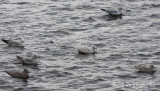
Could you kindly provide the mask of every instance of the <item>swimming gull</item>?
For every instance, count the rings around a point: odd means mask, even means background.
[[[2,41],[10,46],[17,47],[24,47],[23,43],[22,45],[23,42],[14,41],[14,40],[5,39],[1,39]]]
[[[24,71],[20,70],[5,70],[6,73],[12,77],[16,78],[27,79],[29,78],[29,71],[26,69],[22,70]]]
[[[148,73],[153,72],[157,69],[156,68],[154,65],[150,65],[141,64],[137,65],[134,67],[140,72]]]
[[[113,16],[118,17],[122,16],[122,8],[118,8],[118,10],[108,9],[110,10],[102,9],[100,10],[107,12],[109,15],[115,17]]]
[[[82,46],[77,47],[78,52],[81,54],[91,54],[96,53],[96,49],[98,49],[94,46],[86,46],[82,45]]]
[[[22,65],[32,65],[37,66],[37,64],[38,64],[36,60],[37,56],[35,55],[31,58],[25,58],[21,56],[16,56],[18,60],[19,59],[21,61]]]

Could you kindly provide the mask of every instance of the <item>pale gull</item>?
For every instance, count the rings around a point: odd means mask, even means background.
[[[94,46],[90,46],[84,45],[86,46],[83,45],[78,47],[77,48],[78,52],[81,54],[91,54],[96,53],[96,49],[98,49]]]
[[[37,66],[38,65],[37,60],[36,62],[37,56],[35,55],[31,58],[25,58],[21,56],[16,56],[18,60],[19,59],[21,61],[22,65],[32,65]]]
[[[108,9],[109,10],[103,9],[100,10],[107,12],[110,16],[117,17],[121,17],[122,15],[122,8],[118,8],[118,10]]]

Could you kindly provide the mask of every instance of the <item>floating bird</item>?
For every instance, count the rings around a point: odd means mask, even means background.
[[[37,64],[38,64],[36,60],[34,60],[38,57],[35,55],[31,58],[26,58],[19,56],[15,56],[21,61],[22,65],[32,65],[37,66]]]
[[[5,39],[1,39],[2,41],[10,46],[17,47],[23,47],[24,49],[24,45],[22,43],[24,42],[19,42],[11,40],[7,39],[9,40]]]
[[[98,49],[94,46],[81,46],[77,48],[78,52],[81,54],[92,54],[96,53],[96,49]]]
[[[154,65],[147,65],[149,66],[142,64],[140,64],[134,67],[140,72],[148,73],[153,72],[155,72],[156,68]]]
[[[29,78],[29,71],[26,69],[22,70],[24,71],[20,70],[5,70],[6,73],[12,77],[16,78],[27,79]]]
[[[118,10],[111,10],[101,9],[101,10],[106,12],[110,15],[108,16],[117,17],[121,17],[122,15],[122,8],[118,8]]]

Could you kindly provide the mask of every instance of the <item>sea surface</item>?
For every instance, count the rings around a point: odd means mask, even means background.
[[[159,91],[160,89],[160,0],[86,0],[0,0],[0,38],[12,39],[19,41],[23,39],[25,47],[24,49],[14,47],[10,47],[6,44],[0,41],[0,91]],[[25,68],[30,71],[30,78],[24,81],[23,79],[12,78],[2,70],[24,69]],[[80,44],[84,44],[85,43],[91,44],[97,47],[97,54],[79,55],[76,47]],[[18,62],[20,62],[16,57],[16,55],[27,57],[30,57],[34,55],[38,56],[37,60],[40,64],[37,67],[31,66],[23,66]],[[153,74],[145,73],[140,73],[135,70],[134,66],[143,63],[156,65],[158,71]],[[111,8],[118,9],[116,8],[123,7],[123,14],[122,18],[114,19],[109,19],[107,13],[99,10],[103,8],[106,9]]]

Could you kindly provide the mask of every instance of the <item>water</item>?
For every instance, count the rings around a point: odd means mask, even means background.
[[[121,0],[122,2],[118,0],[0,0],[0,38],[12,38],[19,41],[20,37],[24,39],[25,49],[9,47],[1,41],[0,44],[0,58],[1,56],[0,65],[0,90],[3,91],[136,91],[134,90],[143,91],[158,91],[160,88],[159,84],[160,76],[159,68],[160,50],[160,31],[159,33],[160,4],[159,0]],[[27,68],[30,72],[30,78],[26,81],[13,78],[4,73],[3,70],[9,69],[20,69],[22,68]],[[97,54],[93,55],[79,55],[75,47],[81,43],[89,43],[95,45],[97,48]],[[120,19],[113,20],[109,20],[106,13],[100,10],[102,8],[108,8],[113,7],[118,8],[119,6],[123,7],[124,16]],[[31,56],[34,55],[38,55],[38,59],[39,63],[38,67],[26,66],[21,65],[15,55]],[[155,65],[159,70],[154,74],[137,73],[133,66],[140,63],[147,63]]]

